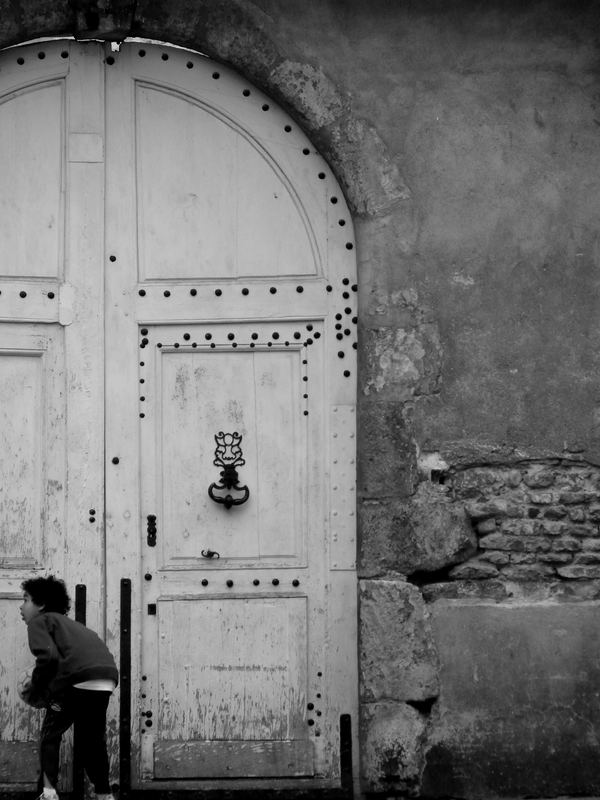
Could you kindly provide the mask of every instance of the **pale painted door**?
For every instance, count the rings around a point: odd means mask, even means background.
[[[194,53],[130,43],[112,56],[107,71],[107,251],[113,259],[107,282],[107,454],[120,460],[106,473],[110,576],[116,576],[108,598],[118,597],[117,577],[130,575],[133,589],[132,781],[137,787],[336,786],[340,784],[340,715],[356,715],[356,612],[354,486],[356,287],[351,219],[333,175],[295,123],[266,97],[234,73]],[[214,496],[247,500],[229,508],[210,497],[209,486],[221,483],[219,457],[236,459],[239,488],[211,490]]]
[[[16,695],[17,677],[33,662],[27,646],[26,629],[19,616],[23,579],[52,572],[64,578],[73,597],[77,585],[87,587],[89,625],[103,629],[103,344],[102,246],[104,170],[100,146],[103,132],[103,69],[99,47],[76,48],[46,43],[35,47],[4,51],[0,61],[0,265],[0,623],[2,631],[2,655],[0,662],[0,787],[18,790],[33,789],[38,773],[37,739],[41,713],[27,708]]]

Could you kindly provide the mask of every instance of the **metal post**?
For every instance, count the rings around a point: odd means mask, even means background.
[[[120,756],[119,765],[120,787],[119,796],[121,800],[127,800],[131,789],[131,580],[123,577],[121,583],[120,650],[120,705],[119,720],[120,742]]]

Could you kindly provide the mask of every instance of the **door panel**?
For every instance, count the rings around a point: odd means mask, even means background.
[[[317,477],[319,462],[314,453],[311,471],[312,487],[308,487],[309,445],[307,378],[310,370],[310,390],[317,395],[322,388],[322,358],[318,348],[306,349],[298,337],[308,324],[318,333],[321,324],[315,321],[277,322],[276,326],[254,323],[143,327],[149,344],[140,373],[144,382],[143,418],[140,423],[145,496],[143,506],[153,506],[162,530],[169,531],[169,536],[157,538],[164,568],[206,566],[200,551],[211,549],[219,552],[220,562],[298,566],[305,564],[307,543],[308,496],[311,488],[313,509],[321,497]],[[246,485],[251,496],[231,514],[223,514],[223,507],[209,497],[208,488],[219,481],[222,468],[215,465],[218,433],[238,433],[242,437],[239,445],[244,464],[239,467],[240,485]],[[239,489],[232,496],[243,497]]]
[[[308,669],[316,657],[309,652],[309,632],[322,644],[322,626],[315,611],[325,604],[320,560],[311,563],[309,552],[322,552],[323,473],[320,452],[321,422],[308,423],[308,376],[316,397],[323,392],[321,348],[306,345],[309,335],[320,337],[322,326],[320,320],[230,323],[144,326],[144,402],[140,425],[142,448],[142,508],[154,507],[157,520],[156,546],[143,557],[152,579],[143,595],[157,607],[157,620],[147,622],[142,660],[147,708],[156,722],[145,733],[148,773],[160,779],[311,776],[315,769],[315,753],[307,721]],[[227,458],[227,448],[219,447],[220,433],[240,435],[237,456],[240,484],[229,491],[245,502],[230,509],[210,498],[208,488],[220,481],[219,453]],[[219,554],[213,559],[205,558],[212,550]],[[158,652],[158,668],[152,664]]]
[[[351,219],[332,174],[294,123],[266,97],[231,72],[197,55],[125,44],[107,71],[107,246],[116,263],[107,273],[107,532],[114,569],[109,569],[109,627],[118,630],[117,575],[133,581],[132,642],[141,644],[133,659],[132,690],[141,711],[132,721],[133,783],[139,788],[198,789],[239,785],[265,787],[339,785],[339,717],[356,709],[355,643],[354,426],[356,291]],[[224,468],[221,434],[228,436],[229,457],[237,456],[237,488],[217,489]],[[214,499],[228,494],[245,502],[228,508]]]
[[[155,775],[159,778],[174,778],[271,776],[308,775],[312,773],[312,757],[306,731],[306,666],[307,620],[306,597],[245,597],[237,596],[163,601],[159,603],[159,731],[154,746]],[[233,755],[243,757],[237,766],[227,761]],[[175,683],[171,676],[179,674],[180,678]]]
[[[260,140],[242,127],[221,107],[186,94],[173,92],[165,87],[135,81],[139,256],[142,276],[147,280],[164,279],[234,278],[240,276],[315,275],[317,268],[317,253],[314,233],[303,211],[294,187]],[[168,142],[172,158],[164,158],[164,142]],[[287,231],[285,237],[273,236],[274,229]],[[163,258],[167,251],[170,255],[167,263]],[[292,240],[295,246],[290,250],[288,245]]]
[[[0,566],[4,569],[40,569],[47,563],[54,551],[64,544],[64,492],[65,478],[64,449],[61,453],[60,442],[64,440],[65,401],[61,377],[64,373],[64,350],[61,332],[47,327],[45,336],[41,333],[28,335],[21,329],[26,326],[4,325],[0,350],[0,446],[3,456],[0,462],[0,517],[3,534],[0,544]]]
[[[57,81],[40,81],[19,90],[13,90],[0,98],[0,171],[5,189],[0,198],[0,237],[3,252],[2,275],[10,276],[46,278],[57,277],[61,269],[62,241],[64,234],[64,210],[62,202],[62,188],[65,182],[65,164],[63,143],[65,106],[65,78]]]

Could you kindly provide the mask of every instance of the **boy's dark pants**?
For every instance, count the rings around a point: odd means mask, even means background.
[[[40,743],[40,762],[41,770],[38,786],[40,793],[43,788],[43,777],[45,773],[52,786],[56,789],[58,780],[60,747],[63,734],[74,724],[75,744],[85,770],[97,793],[108,794],[111,790],[109,783],[109,766],[105,741],[106,713],[111,692],[72,688],[58,700],[60,710],[48,708],[42,725]]]

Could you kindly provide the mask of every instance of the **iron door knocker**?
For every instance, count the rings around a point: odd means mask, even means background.
[[[214,437],[217,444],[213,464],[223,468],[219,475],[221,479],[219,483],[212,482],[208,489],[208,494],[214,502],[224,505],[228,510],[235,505],[240,505],[246,502],[250,496],[250,492],[247,486],[239,486],[239,479],[236,467],[243,466],[245,462],[241,448],[242,435],[237,432],[227,433],[221,431]],[[238,496],[232,496],[232,490],[242,494]],[[226,491],[228,492],[224,495],[214,493]]]

